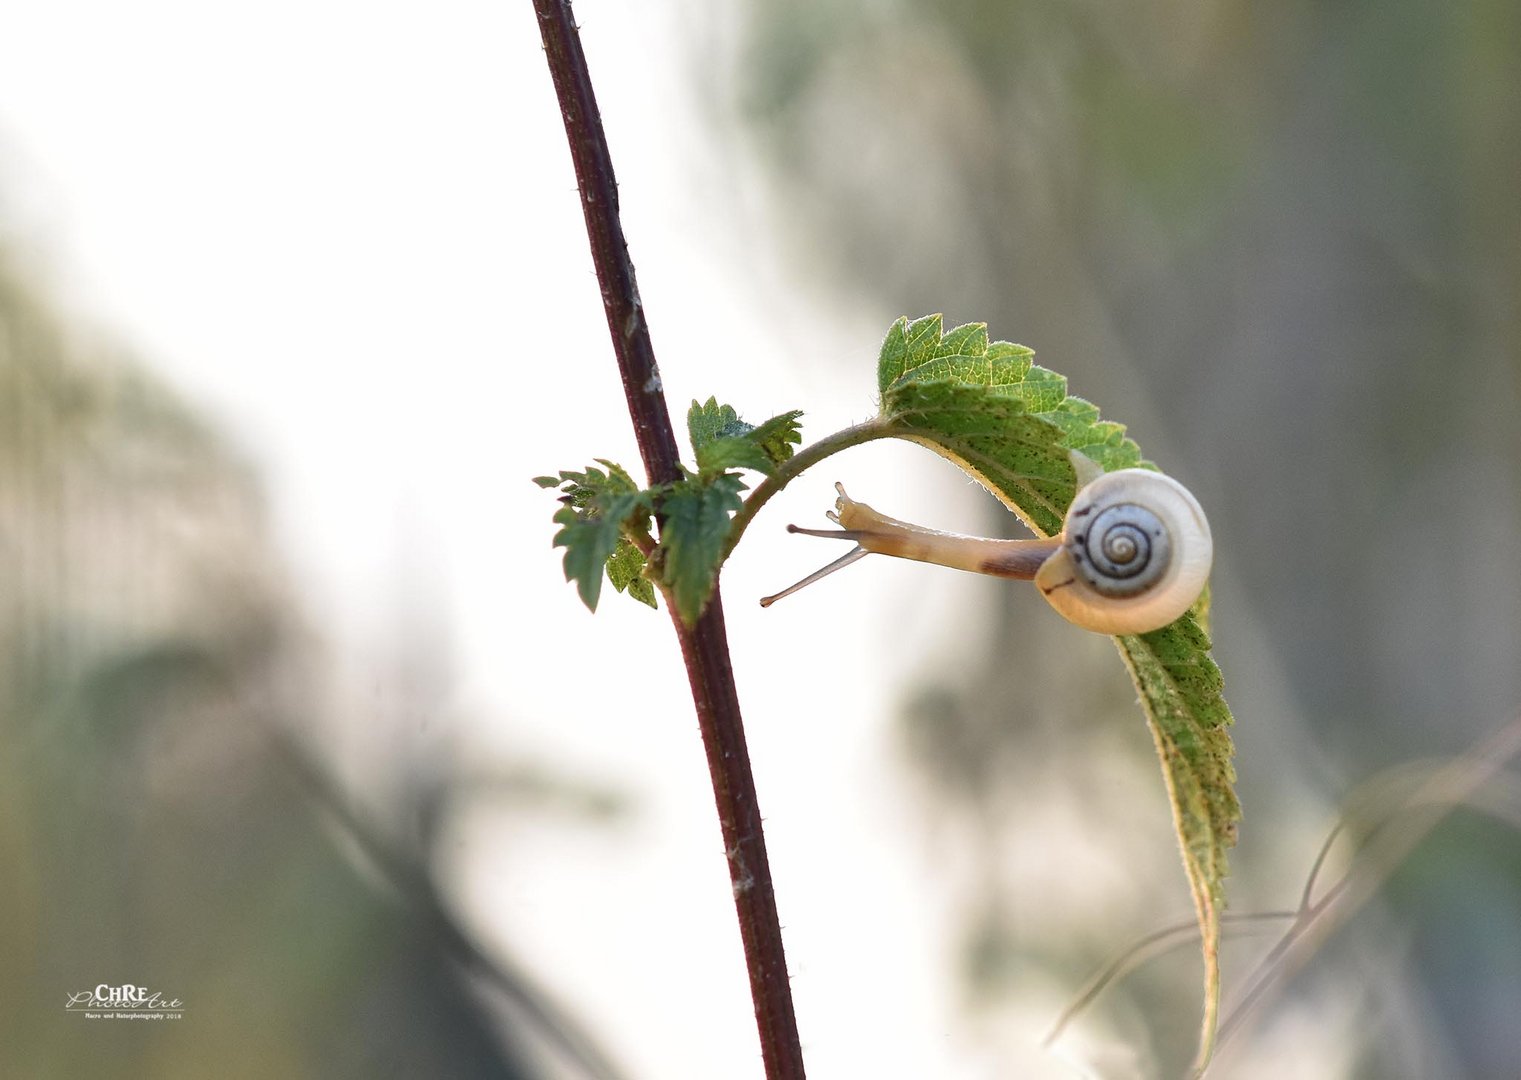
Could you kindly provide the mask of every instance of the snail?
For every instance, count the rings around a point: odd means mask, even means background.
[[[842,527],[839,531],[788,527],[788,532],[853,540],[857,545],[851,552],[789,588],[761,600],[764,607],[874,552],[997,576],[1034,581],[1047,601],[1068,620],[1085,629],[1110,634],[1139,634],[1165,626],[1184,614],[1202,594],[1212,563],[1212,542],[1208,523],[1195,497],[1176,480],[1154,471],[1131,468],[1103,474],[1093,462],[1073,454],[1080,481],[1084,481],[1067,512],[1061,533],[1049,539],[999,540],[939,532],[892,519],[849,497],[839,483],[836,510],[825,515]]]

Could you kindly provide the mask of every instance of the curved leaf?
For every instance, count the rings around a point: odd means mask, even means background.
[[[1079,485],[1073,452],[1083,455],[1105,471],[1134,467],[1152,468],[1120,424],[1101,420],[1097,406],[1068,394],[1064,377],[1034,364],[1032,350],[1005,342],[988,342],[985,324],[970,324],[944,332],[940,315],[897,320],[883,342],[878,369],[882,416],[898,436],[932,448],[971,474],[1042,537],[1056,535]],[[1201,932],[1205,973],[1200,1062],[1206,1061],[1212,1048],[1219,995],[1218,942],[1228,848],[1234,843],[1240,811],[1233,789],[1232,747],[1227,730],[1233,718],[1223,697],[1220,671],[1209,655],[1210,639],[1193,612],[1148,634],[1114,638],[1138,691],[1158,753]]]

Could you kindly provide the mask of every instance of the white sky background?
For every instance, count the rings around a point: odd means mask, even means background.
[[[9,4],[0,38],[0,196],[5,226],[66,305],[125,341],[227,431],[266,477],[275,529],[312,622],[333,645],[350,720],[338,743],[362,761],[375,746],[419,757],[456,738],[471,762],[539,760],[570,776],[619,786],[635,800],[631,820],[608,831],[479,811],[460,820],[451,840],[462,906],[481,934],[510,946],[638,1078],[759,1077],[758,1051],[705,763],[669,622],[610,593],[595,619],[581,608],[550,549],[552,500],[528,478],[605,455],[638,469],[558,116],[528,0],[428,5],[279,1],[244,8],[153,0],[131,4]],[[730,626],[811,1074],[819,1077],[1032,1076],[1030,1063],[980,1061],[959,1027],[944,895],[892,737],[893,693],[953,653],[938,631],[982,614],[975,579],[876,561],[763,613],[753,601],[841,553],[829,544],[782,535],[785,521],[820,522],[836,480],[903,517],[944,502],[939,528],[974,528],[980,493],[947,465],[911,447],[874,444],[809,474],[761,517],[724,578]],[[621,182],[625,221],[672,410],[713,393],[755,420],[801,405],[811,439],[871,413],[876,345],[896,311],[833,310],[778,254],[754,208],[760,180],[696,118],[673,0],[640,5],[584,0],[577,7]],[[446,708],[413,730],[374,731],[401,621],[418,619],[448,647]],[[855,358],[842,369],[813,363],[824,356]]]

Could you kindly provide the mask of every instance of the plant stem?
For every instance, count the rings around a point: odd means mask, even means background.
[[[679,480],[679,455],[619,213],[618,189],[593,88],[569,0],[534,0],[551,75],[558,97],[576,175],[591,250],[630,415],[651,486]]]
[[[712,779],[768,1080],[803,1080],[805,1075],[762,825],[728,648],[721,598],[716,584],[711,601],[694,627],[685,627],[673,606],[668,603],[688,675]],[[679,478],[679,455],[619,216],[617,188],[605,136],[569,0],[534,0],[551,74],[557,92],[580,191],[590,245],[631,418],[651,486]]]
[[[887,421],[877,418],[834,433],[800,450],[757,486],[747,498],[732,520],[723,551],[725,560],[731,554],[756,514],[775,495],[807,469],[840,451],[870,441],[898,434]]]

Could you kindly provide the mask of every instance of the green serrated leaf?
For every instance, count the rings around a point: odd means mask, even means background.
[[[915,367],[935,357],[942,338],[942,316],[938,313],[909,322],[905,330],[906,344],[905,368]]]
[[[1029,413],[1019,399],[989,393],[983,388],[944,381],[927,383],[902,382],[886,400],[901,436],[927,445],[956,462],[1012,507],[1041,536],[1057,533],[1076,489],[1075,475],[1059,429],[1047,418]]]
[[[653,609],[658,609],[655,584],[645,578],[641,577],[630,583],[627,592],[629,596]]]
[[[658,607],[653,583],[642,576],[646,561],[644,553],[626,536],[620,538],[614,551],[606,562],[607,577],[617,591],[628,595],[653,608]]]
[[[583,472],[566,470],[559,473],[558,477],[544,476],[534,478],[535,483],[544,488],[561,487],[563,492],[562,500],[572,507],[581,508],[588,506],[599,497],[633,493],[639,490],[638,486],[622,467],[605,459],[594,459],[608,471],[590,467]]]
[[[739,468],[751,469],[770,474],[774,467],[772,460],[761,446],[747,435],[735,437],[722,437],[707,442],[697,450],[697,463],[702,474],[709,475]]]
[[[987,328],[985,323],[968,323],[945,332],[933,352],[936,358],[961,355],[974,356],[982,356],[986,353],[988,345]]]
[[[679,615],[689,625],[696,622],[714,589],[732,514],[742,505],[740,494],[746,486],[739,476],[722,473],[707,483],[688,479],[675,484],[660,504],[663,517],[659,546],[661,578],[668,587]]]
[[[1065,377],[1035,364],[1016,388],[1010,388],[1009,392],[1016,393],[1031,412],[1056,411],[1067,397],[1067,382]]]
[[[909,322],[902,318],[889,332],[878,367],[882,415],[893,423],[901,436],[927,445],[958,463],[998,496],[1041,537],[1056,534],[1078,485],[1067,451],[1079,450],[1106,470],[1146,465],[1135,443],[1124,436],[1124,426],[1100,420],[1098,410],[1088,402],[1067,396],[1065,377],[1033,364],[1033,352],[1026,347],[1000,341],[988,342],[976,323],[950,331],[957,353],[946,356],[939,315]],[[960,351],[982,347],[981,356]]]
[[[882,387],[884,393],[909,382],[928,382],[942,380],[972,384],[989,390],[1023,398],[1029,394],[1027,379],[1032,368],[1033,350],[1006,342],[988,343],[985,324],[969,324],[948,332],[943,342],[933,350],[934,355],[920,363],[905,367],[892,382]]]
[[[761,448],[774,465],[779,465],[793,457],[795,446],[801,442],[800,419],[802,410],[793,410],[772,417],[756,427],[747,437]]]
[[[793,411],[773,417],[757,427],[743,421],[732,407],[718,404],[713,397],[705,404],[693,403],[688,415],[688,425],[700,473],[706,477],[734,469],[752,469],[770,475],[776,466],[789,459],[801,438],[798,421],[801,411]]]
[[[710,397],[704,405],[693,400],[687,418],[689,437],[694,450],[699,456],[704,448],[717,439],[743,435],[753,430],[753,426],[742,421],[733,407],[719,404],[714,397]]]
[[[1016,383],[1022,380],[1032,367],[1034,354],[1033,350],[1025,346],[1003,341],[992,341],[988,347],[987,354],[1003,377],[1001,381]]]
[[[621,534],[617,519],[580,513],[574,506],[566,506],[556,513],[553,520],[563,526],[553,539],[553,546],[566,548],[563,565],[566,580],[575,582],[583,603],[594,613],[599,599],[604,565],[615,549]]]
[[[628,472],[616,463],[605,459],[594,459],[608,470],[608,490],[618,493],[631,493],[639,490],[639,486]]]
[[[1076,491],[1077,478],[1070,452],[1079,451],[1105,471],[1133,467],[1152,468],[1122,425],[1101,419],[1097,406],[1068,394],[1065,377],[1034,364],[1031,350],[1005,342],[987,342],[982,324],[970,324],[942,334],[939,315],[916,320],[898,319],[883,342],[878,368],[881,414],[897,435],[937,450],[981,482],[1041,536],[1057,534]],[[1193,894],[1203,942],[1205,1001],[1200,1060],[1207,1060],[1213,1039],[1220,990],[1218,952],[1227,849],[1234,843],[1240,812],[1233,789],[1232,749],[1227,729],[1232,719],[1221,692],[1220,672],[1209,655],[1210,641],[1192,612],[1158,631],[1115,639],[1140,696],[1163,769],[1186,872]],[[1204,599],[1195,611],[1206,616],[1209,603]]]
[[[907,362],[907,333],[908,321],[907,317],[900,317],[889,330],[880,350],[878,369],[878,380],[879,390],[884,389],[903,375]]]
[[[553,538],[553,546],[566,548],[563,563],[566,580],[575,582],[580,597],[590,610],[595,611],[599,599],[604,568],[623,544],[629,544],[622,532],[626,523],[647,529],[654,504],[654,493],[639,490],[627,471],[606,459],[597,459],[606,471],[592,467],[584,471],[561,471],[557,477],[546,476],[534,478],[534,482],[545,488],[561,487],[563,505],[552,518],[561,528]]]

